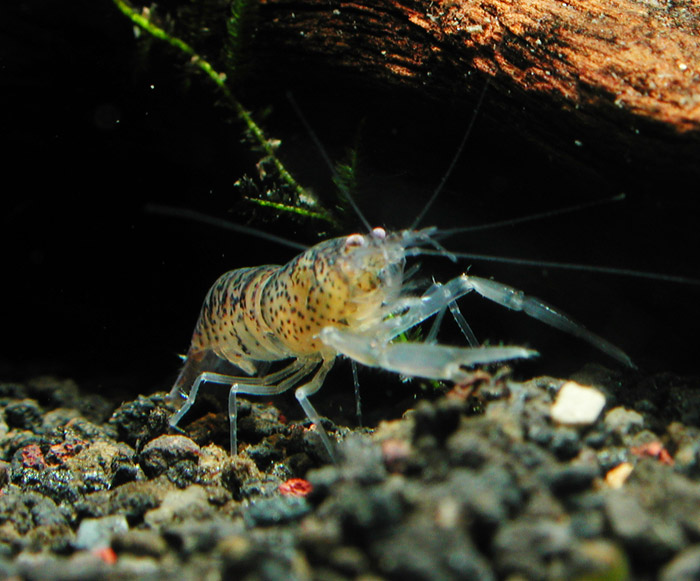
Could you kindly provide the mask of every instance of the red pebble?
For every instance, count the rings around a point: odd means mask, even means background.
[[[22,462],[25,467],[29,468],[42,469],[46,468],[47,464],[40,446],[35,444],[26,445],[22,450]]]
[[[411,445],[407,442],[393,437],[383,441],[381,446],[384,462],[388,470],[393,473],[402,473],[406,468],[407,463],[411,455]]]
[[[60,460],[66,457],[74,456],[82,450],[85,445],[85,442],[78,440],[73,442],[63,442],[59,444],[56,444],[50,447],[50,452],[52,453]]]
[[[300,478],[292,478],[279,485],[279,492],[284,495],[303,497],[307,496],[313,489],[311,483],[304,479]]]
[[[632,453],[638,456],[646,456],[655,458],[660,462],[667,465],[673,465],[674,461],[672,457],[660,441],[654,441],[635,447],[630,448]]]
[[[93,553],[103,561],[106,563],[111,565],[117,563],[117,556],[114,550],[110,547],[104,547],[106,548],[96,549]]]

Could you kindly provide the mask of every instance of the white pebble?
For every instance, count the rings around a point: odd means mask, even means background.
[[[559,390],[555,401],[550,410],[551,418],[558,423],[573,425],[587,425],[595,422],[605,405],[606,401],[604,394],[597,389],[589,386],[584,386],[569,380]]]
[[[129,525],[124,515],[112,515],[99,518],[85,518],[81,522],[76,535],[75,545],[77,548],[94,550],[109,547],[113,535],[125,532],[129,530]]]

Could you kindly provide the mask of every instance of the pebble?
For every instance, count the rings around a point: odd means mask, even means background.
[[[153,478],[165,473],[171,481],[179,487],[184,488],[195,481],[198,475],[197,467],[201,454],[201,448],[189,438],[181,435],[164,435],[154,439],[144,446],[139,456],[140,464],[147,476]]]
[[[21,578],[86,580],[129,578],[198,580],[204,578],[369,580],[392,579],[440,580],[465,579],[628,579],[633,571],[666,581],[700,577],[700,453],[698,428],[678,424],[668,426],[635,406],[630,393],[596,382],[616,407],[594,424],[558,421],[555,403],[567,382],[542,377],[484,402],[485,414],[476,416],[459,401],[423,401],[409,419],[389,421],[371,438],[353,429],[339,448],[339,463],[325,463],[322,449],[304,448],[304,438],[318,440],[317,432],[279,423],[279,412],[266,405],[247,406],[249,431],[241,435],[241,454],[232,458],[219,444],[227,435],[202,422],[203,447],[183,435],[166,435],[168,413],[159,394],[122,405],[108,425],[85,420],[66,404],[72,399],[70,384],[55,402],[50,388],[0,387],[0,434],[7,405],[12,407],[7,436],[0,443],[0,571]],[[295,478],[307,478],[315,488],[306,498],[279,495],[279,483]],[[675,466],[653,451],[661,446],[674,454]],[[31,420],[33,408],[41,413],[41,425]]]
[[[696,544],[685,549],[679,553],[667,564],[662,569],[659,576],[659,581],[697,581],[700,577],[700,544]]]
[[[245,529],[242,519],[233,519],[216,516],[217,517],[200,520],[190,519],[184,522],[167,525],[162,528],[163,535],[168,545],[177,549],[178,556],[185,556],[200,552],[209,552],[216,548],[224,538],[243,535]],[[278,546],[282,535],[277,535]],[[255,544],[257,549],[260,544]]]
[[[561,567],[561,560],[571,553],[575,540],[568,524],[541,519],[536,522],[524,517],[507,523],[500,527],[494,538],[492,546],[497,571],[500,578],[519,578],[530,579],[561,578],[556,575],[556,568]]]
[[[5,420],[9,427],[32,431],[40,434],[43,423],[42,415],[43,411],[34,399],[25,399],[11,403],[4,408]]]
[[[154,438],[168,431],[168,420],[170,413],[162,407],[162,396],[155,395],[150,397],[140,396],[135,400],[122,404],[113,414],[109,421],[110,425],[116,428],[119,439],[138,449]]]
[[[109,497],[107,506],[103,506],[101,510],[106,510],[110,513],[119,513],[123,514],[130,520],[137,520],[143,517],[145,513],[159,505],[161,496],[163,493],[162,487],[155,483],[147,481],[144,482],[128,482],[112,491]],[[94,500],[101,505],[104,501],[103,497],[97,493]],[[92,495],[87,495],[85,500],[90,502]],[[95,510],[100,510],[96,506]]]
[[[607,485],[614,489],[618,489],[622,487],[635,468],[633,466],[630,462],[622,462],[607,472],[605,476],[605,481]]]
[[[607,412],[605,416],[604,421],[607,431],[616,436],[619,443],[626,443],[627,437],[635,434],[642,430],[644,426],[644,417],[638,412],[619,406]]]
[[[598,465],[586,464],[569,464],[562,466],[557,466],[544,470],[542,474],[543,480],[555,495],[562,496],[580,492],[590,488],[595,478],[601,474]]]
[[[74,546],[79,549],[83,549],[94,550],[109,547],[113,536],[119,533],[123,533],[129,530],[129,526],[126,519],[123,515],[112,515],[96,519],[90,518],[83,519],[80,524],[77,531]]]
[[[458,527],[445,529],[437,525],[426,513],[407,519],[401,526],[393,528],[390,534],[373,536],[376,540],[370,544],[370,552],[382,573],[391,579],[409,579],[413,581],[450,581],[454,579],[471,579],[483,581],[492,581],[496,579],[485,559],[476,549],[471,540],[462,527]]]
[[[606,498],[605,511],[613,533],[635,557],[648,565],[661,563],[683,547],[686,542],[683,532],[677,522],[670,522],[647,511],[636,498],[623,490],[610,490]]]
[[[250,501],[243,514],[246,525],[250,527],[259,526],[268,526],[292,522],[301,518],[311,511],[311,506],[304,497],[279,495],[274,497],[257,499]]]
[[[159,557],[167,553],[168,548],[167,544],[163,538],[158,532],[151,530],[143,530],[131,529],[124,532],[116,532],[112,538],[112,548],[120,555],[123,553],[139,556],[144,556]]]
[[[147,512],[144,517],[144,521],[151,527],[157,527],[167,523],[185,518],[200,519],[213,515],[213,507],[209,504],[207,490],[199,485],[193,485],[183,490],[177,489],[168,491],[165,495],[159,507]]]
[[[555,422],[568,425],[589,425],[596,421],[604,407],[606,402],[605,394],[593,387],[584,386],[572,381],[568,381],[558,391],[555,401],[550,410],[551,417]]]

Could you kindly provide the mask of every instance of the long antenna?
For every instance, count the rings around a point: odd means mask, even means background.
[[[406,251],[409,256],[427,255],[494,262],[518,265],[608,274],[662,281],[667,282],[700,286],[700,279],[682,276],[648,272],[629,269],[562,262],[557,262],[480,254],[476,253],[447,252],[443,249],[434,250],[422,248],[413,248]],[[144,208],[144,212],[184,219],[202,223],[267,240],[299,250],[307,250],[308,246],[250,227],[234,223],[199,212],[170,206],[154,204],[147,204]]]
[[[483,224],[447,229],[441,229],[433,238],[442,239],[449,236],[460,233],[470,233],[485,230],[520,224],[527,222],[540,220],[580,211],[593,207],[623,201],[626,197],[624,193],[608,198],[596,200],[533,214]]]
[[[259,238],[281,244],[302,251],[307,250],[308,246],[250,227],[234,223],[192,210],[163,205],[153,204],[148,203],[144,208],[144,212],[155,214],[179,218],[206,224]]]
[[[700,286],[700,279],[689,277],[642,271],[631,269],[562,262],[517,258],[472,253],[450,252],[451,256],[473,260],[478,260],[511,264],[525,266],[534,266],[538,267],[608,274],[647,279],[675,283]],[[421,255],[444,256],[443,252],[427,249],[418,250],[412,255]]]
[[[326,150],[314,131],[290,92],[287,92],[286,95],[292,107],[304,126],[310,137],[332,174],[339,188],[367,230],[371,232],[372,228],[347,188],[343,186],[343,181],[336,169]]]
[[[437,198],[444,188],[445,185],[462,153],[471,134],[485,97],[491,79],[487,79],[474,110],[467,129],[457,150],[448,168],[437,187],[430,198],[409,228],[411,230],[415,230]]]

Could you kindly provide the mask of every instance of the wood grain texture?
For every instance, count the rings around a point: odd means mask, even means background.
[[[584,137],[595,136],[619,154],[631,148],[643,158],[672,160],[688,169],[694,167],[700,147],[700,1],[665,2],[632,0],[532,0],[526,1],[472,0],[370,0],[330,2],[323,0],[261,0],[257,35],[259,50],[272,52],[283,67],[294,61],[301,71],[305,65],[353,73],[371,81],[413,88],[438,98],[465,96],[483,84],[483,76],[490,78],[507,117],[515,118],[526,108],[541,142],[554,136],[552,146],[557,147],[556,132],[563,122],[575,128]]]

